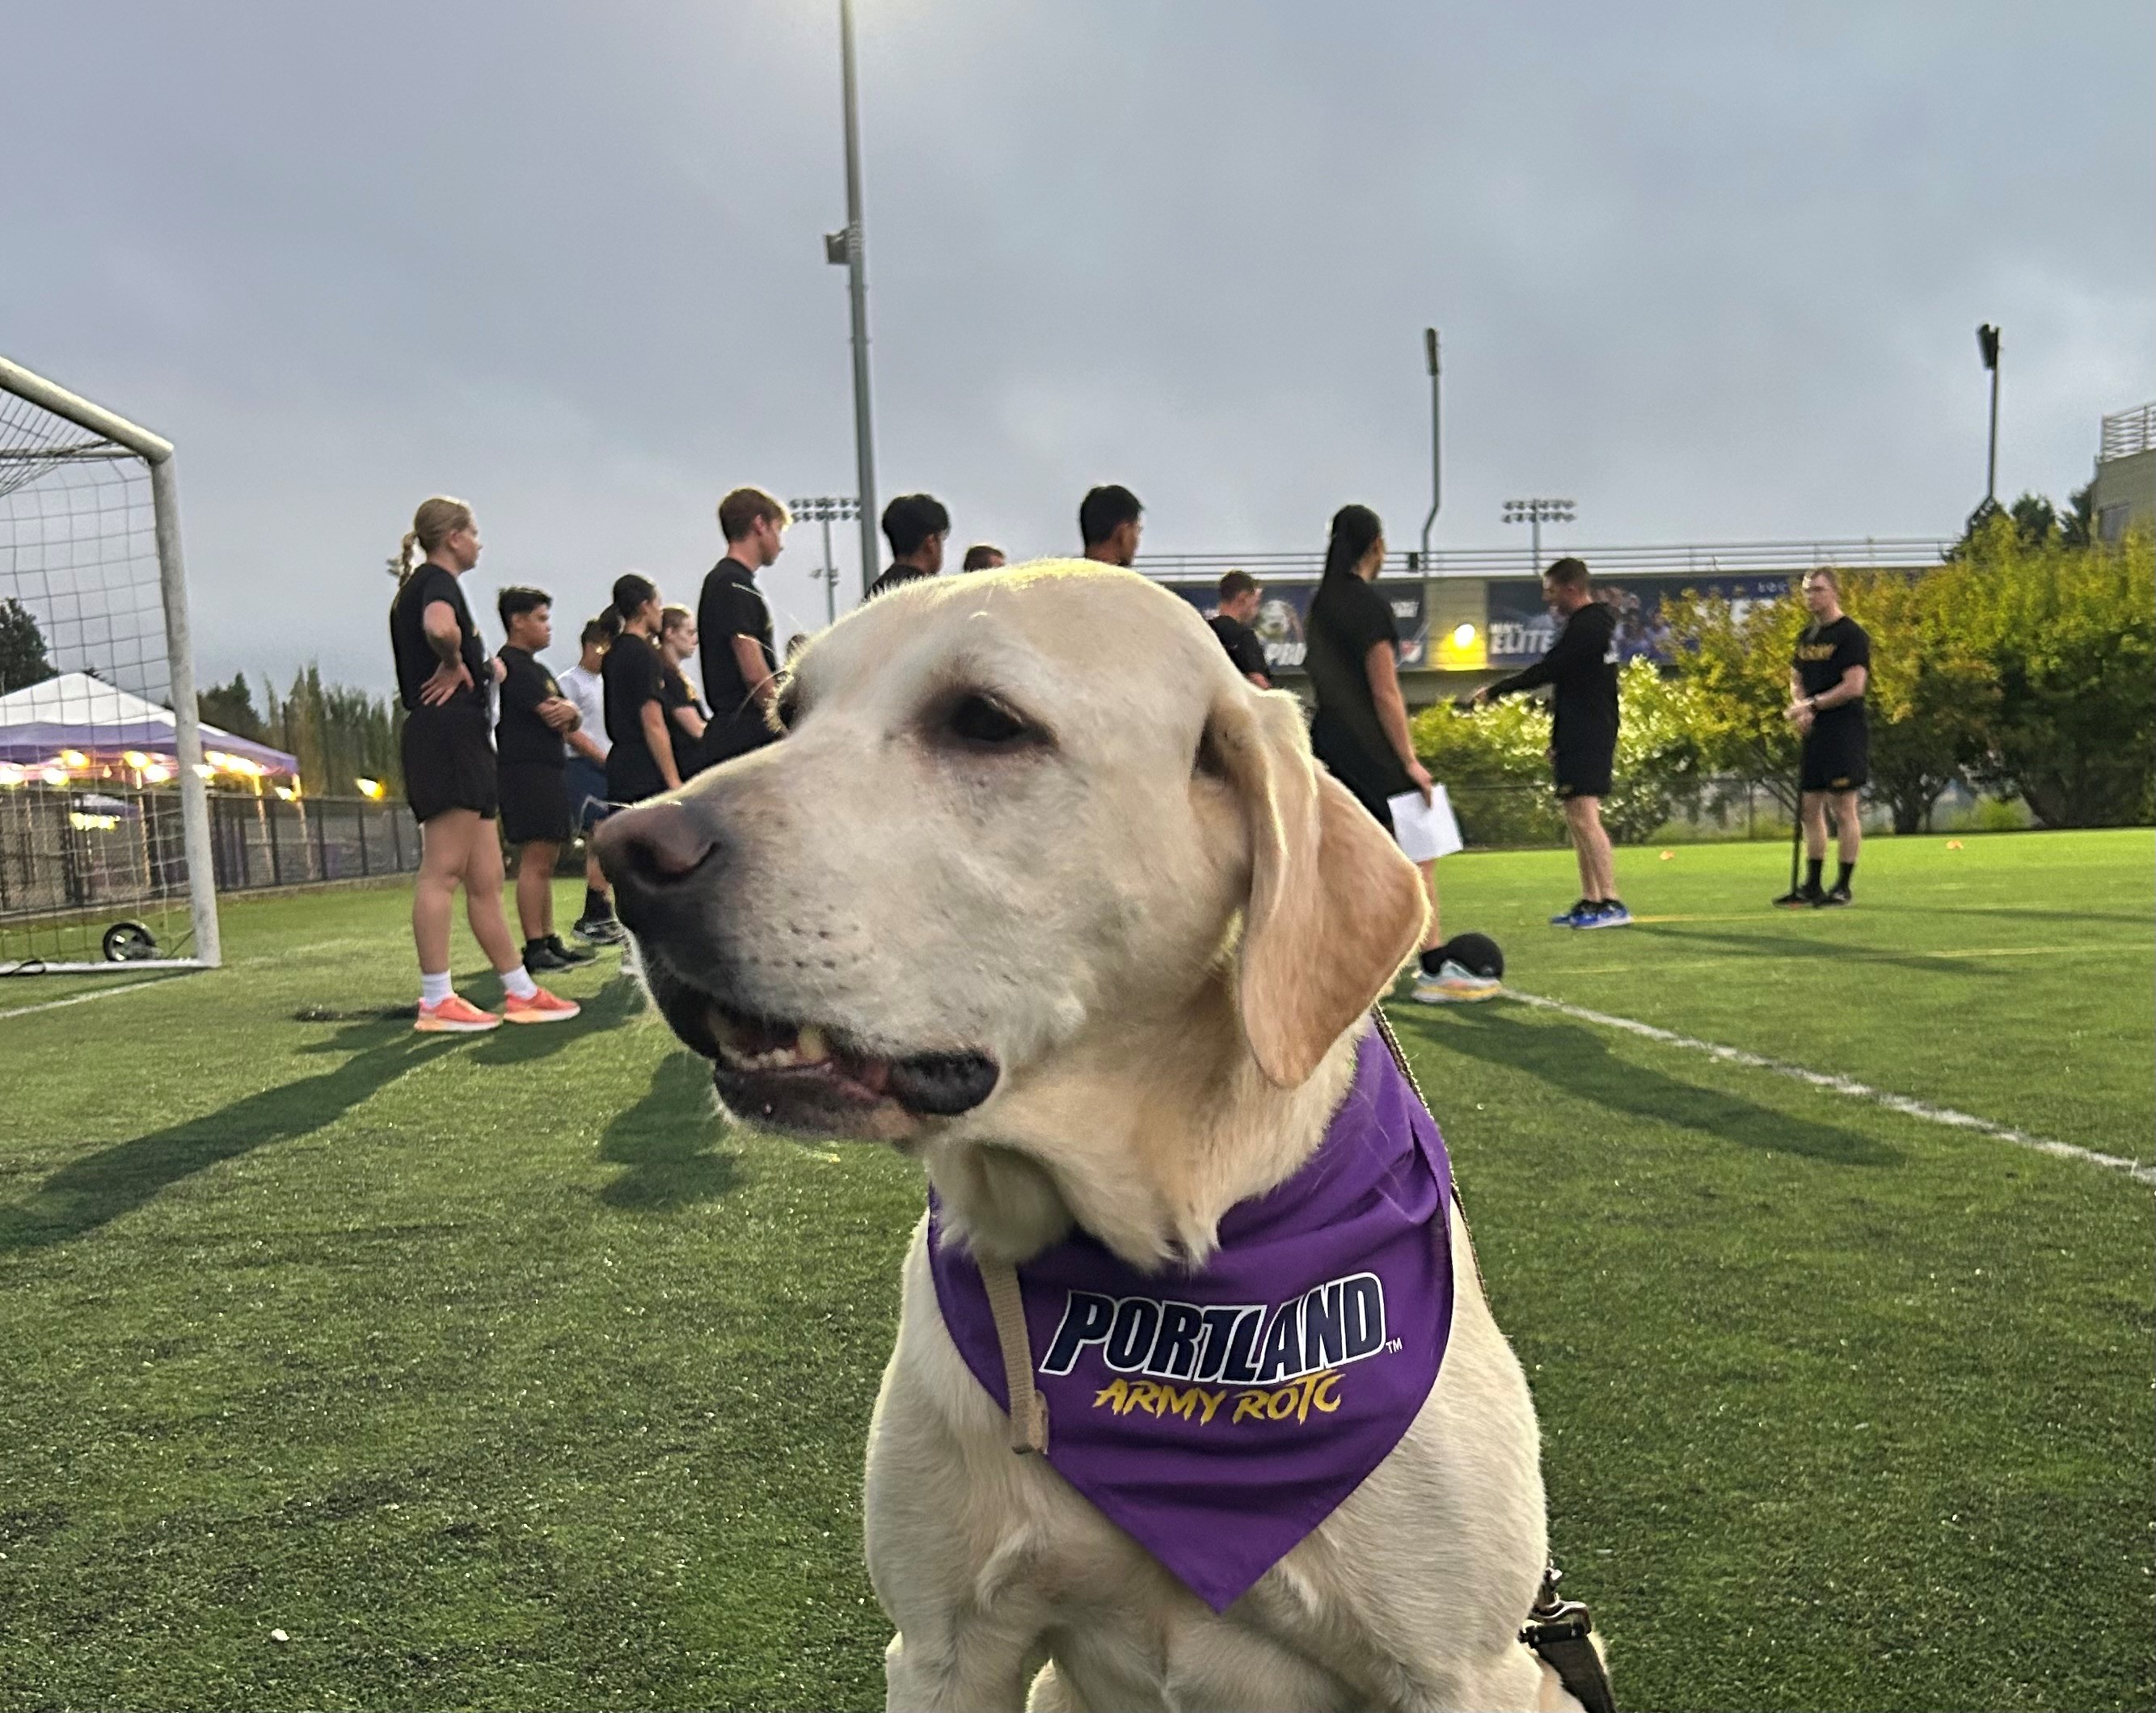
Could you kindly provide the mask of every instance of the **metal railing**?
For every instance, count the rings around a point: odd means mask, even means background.
[[[2103,417],[2098,462],[2106,462],[2133,456],[2156,447],[2156,401],[2137,408]]]
[[[1824,567],[1844,569],[1919,569],[1938,565],[1953,544],[1951,538],[1921,536],[1717,542],[1642,546],[1562,546],[1562,552],[1584,559],[1595,573],[1635,576],[1711,576],[1803,571]],[[1260,579],[1304,580],[1317,577],[1323,568],[1322,551],[1141,555],[1133,568],[1159,581],[1214,578],[1229,568],[1244,569]],[[1539,574],[1531,549],[1512,546],[1432,550],[1427,564],[1412,565],[1406,551],[1389,553],[1381,574],[1434,577],[1513,577]]]

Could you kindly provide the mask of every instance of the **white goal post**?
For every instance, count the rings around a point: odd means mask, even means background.
[[[0,618],[52,653],[20,689],[0,681],[0,974],[217,967],[221,962],[213,853],[171,442],[0,357]],[[134,915],[165,924],[162,944]],[[157,593],[153,605],[147,587],[152,562]]]

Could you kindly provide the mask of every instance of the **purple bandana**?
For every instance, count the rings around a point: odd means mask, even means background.
[[[1449,1334],[1452,1307],[1449,1160],[1434,1121],[1373,1028],[1360,1044],[1355,1080],[1317,1152],[1291,1179],[1230,1209],[1219,1223],[1220,1247],[1201,1273],[1140,1274],[1082,1232],[1041,1253],[1018,1269],[1039,1386],[1051,1418],[1047,1461],[1218,1613],[1224,1610],[1342,1502],[1404,1435],[1435,1382]],[[939,1244],[940,1208],[932,1193],[928,1254],[945,1326],[979,1384],[1008,1410],[1002,1359],[985,1288],[970,1254]]]

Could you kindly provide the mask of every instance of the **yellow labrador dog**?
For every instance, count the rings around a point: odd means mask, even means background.
[[[1105,1264],[1173,1280],[1209,1264],[1229,1213],[1299,1177],[1368,1065],[1371,1008],[1419,941],[1426,904],[1414,869],[1343,789],[1314,766],[1295,698],[1250,686],[1188,604],[1132,573],[1092,564],[1052,562],[902,586],[837,623],[802,654],[778,703],[786,739],[604,823],[598,844],[655,1001],[680,1038],[712,1060],[718,1097],[739,1118],[788,1133],[886,1141],[922,1162],[935,1199],[936,1243],[990,1271],[1081,1245]],[[1451,1310],[1441,1369],[1375,1467],[1240,1594],[1204,1599],[1041,1457],[1013,1454],[1011,1419],[946,1321],[925,1218],[905,1263],[900,1327],[870,1429],[865,1514],[869,1571],[896,1632],[886,1655],[891,1708],[1526,1708],[1578,1705],[1518,1639],[1546,1560],[1537,1424],[1522,1370],[1489,1313],[1463,1223],[1448,1197],[1435,1220]],[[1099,1416],[1139,1429],[1255,1432],[1227,1387],[1175,1386],[1194,1343],[1167,1381],[1111,1381]],[[1323,1427],[1332,1391],[1314,1374],[1255,1398],[1258,1424],[1301,1416]],[[1057,1331],[1114,1356],[1125,1330],[1106,1297],[1091,1331],[1066,1314]],[[1333,1315],[1324,1286],[1297,1313]]]

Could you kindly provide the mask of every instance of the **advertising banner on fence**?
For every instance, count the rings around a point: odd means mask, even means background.
[[[1307,582],[1263,584],[1260,608],[1253,627],[1264,649],[1270,673],[1300,674],[1303,670],[1308,608],[1318,585]],[[1375,585],[1390,603],[1400,635],[1400,667],[1414,668],[1424,665],[1428,652],[1428,620],[1424,587],[1420,580],[1385,580]],[[1214,617],[1218,607],[1217,583],[1165,583],[1162,586],[1192,603],[1204,617]]]
[[[1644,656],[1659,664],[1670,659],[1669,633],[1661,612],[1664,598],[1685,592],[1728,599],[1741,614],[1751,603],[1783,599],[1795,584],[1791,573],[1753,576],[1675,577],[1616,580],[1593,579],[1595,598],[1614,607],[1618,617],[1615,641],[1620,662]],[[1543,607],[1540,580],[1498,579],[1486,584],[1486,629],[1491,666],[1518,667],[1532,663],[1547,651],[1557,634],[1558,623]]]

